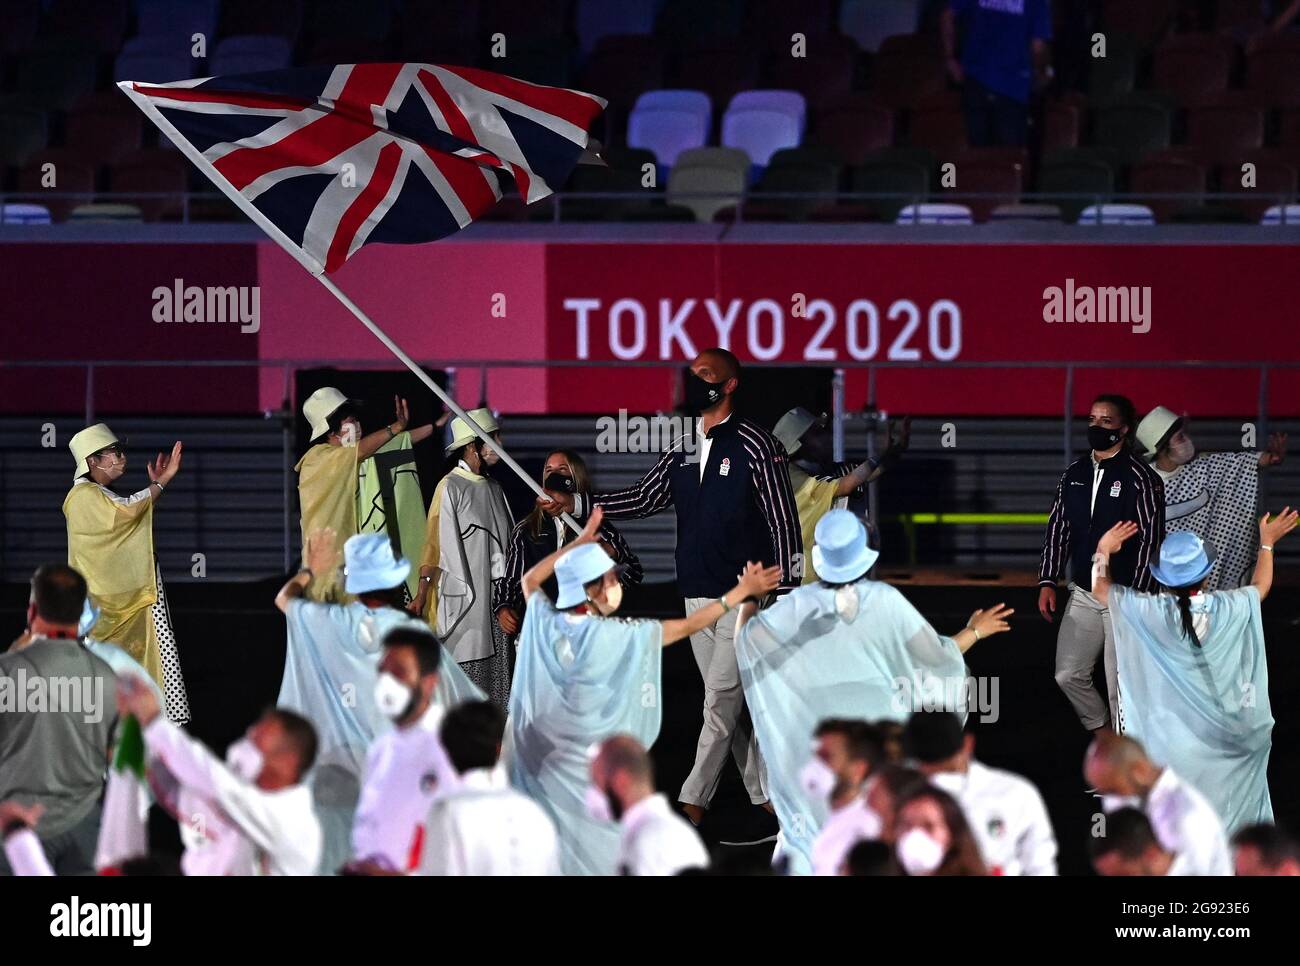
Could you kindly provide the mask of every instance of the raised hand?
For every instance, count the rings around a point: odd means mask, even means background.
[[[407,401],[403,398],[395,396],[395,404],[397,432],[402,432],[406,427],[409,421],[409,406]]]
[[[1300,514],[1288,507],[1272,518],[1267,512],[1261,519],[1259,526],[1261,544],[1271,546],[1296,527]]]
[[[154,461],[145,465],[150,480],[167,485],[179,471],[181,464],[182,442],[176,441],[169,456],[159,453]]]
[[[597,506],[592,509],[582,533],[573,543],[589,543],[597,541],[601,523],[603,519],[603,508]]]
[[[1139,528],[1135,522],[1121,522],[1116,524],[1105,533],[1099,540],[1097,546],[1097,552],[1109,555],[1118,552],[1125,541],[1136,534]]]
[[[1008,619],[1014,613],[1014,609],[1006,607],[1002,602],[987,609],[977,610],[971,615],[967,627],[977,631],[981,640],[995,634],[1004,632],[1010,629]]]

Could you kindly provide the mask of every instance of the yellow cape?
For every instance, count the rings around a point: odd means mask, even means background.
[[[812,564],[812,548],[814,544],[814,533],[817,523],[833,506],[838,485],[837,481],[825,481],[809,475],[792,463],[789,467],[790,478],[800,522],[804,551],[803,584],[814,583],[820,579]]]
[[[323,443],[311,447],[295,467],[299,475],[299,490],[304,563],[306,558],[306,540],[316,529],[331,528],[337,533],[337,546],[341,549],[344,543],[357,532],[356,518],[358,491],[357,446],[334,446]],[[332,574],[315,574],[305,593],[309,599],[328,602],[349,602],[352,598],[344,592],[336,569]]]

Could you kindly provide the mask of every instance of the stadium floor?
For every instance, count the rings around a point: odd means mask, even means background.
[[[1045,797],[1060,841],[1062,874],[1086,874],[1089,822],[1098,801],[1086,793],[1080,767],[1087,737],[1053,680],[1054,630],[1037,617],[1035,588],[1027,586],[981,586],[904,584],[899,588],[937,628],[948,633],[961,627],[973,609],[1003,600],[1017,609],[1011,632],[977,645],[966,656],[974,675],[998,677],[1000,702],[998,720],[974,724],[978,756],[988,764],[1012,769],[1033,780]],[[248,584],[177,583],[168,590],[193,716],[191,730],[220,753],[277,694],[284,657],[283,620],[271,605],[279,581]],[[1269,652],[1270,694],[1276,724],[1270,772],[1273,802],[1279,823],[1300,828],[1300,786],[1289,780],[1300,764],[1300,652],[1293,646],[1300,626],[1300,594],[1275,594],[1263,607]],[[664,655],[664,722],[655,751],[660,787],[673,795],[689,772],[701,718],[702,686],[687,642],[667,648]],[[730,838],[751,807],[734,765],[727,768],[705,828],[706,839]],[[637,588],[627,599],[627,613],[667,616],[676,602],[671,584]],[[14,635],[22,627],[28,587],[9,583],[0,590],[0,617]],[[721,851],[741,867],[753,862],[761,865],[768,848]]]

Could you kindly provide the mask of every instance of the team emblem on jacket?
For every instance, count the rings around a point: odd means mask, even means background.
[[[720,476],[728,476],[731,466],[729,458],[724,458],[721,462],[719,469]]]
[[[1121,481],[1117,480],[1113,482],[1111,489],[1110,495],[1113,499],[1119,497],[1121,490]]]
[[[991,817],[987,824],[988,834],[993,838],[1000,838],[1006,833],[1006,827],[1004,821],[999,817]]]

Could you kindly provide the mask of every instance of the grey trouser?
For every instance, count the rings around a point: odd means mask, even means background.
[[[70,828],[55,835],[40,840],[44,852],[56,876],[95,875],[94,858],[98,842],[102,807],[97,803],[87,815]],[[12,876],[13,872],[1,850],[0,853],[0,876]]]
[[[719,783],[729,751],[735,759],[752,802],[758,805],[767,801],[765,769],[757,746],[740,679],[734,643],[735,611],[723,615],[713,624],[691,635],[691,646],[704,683],[703,727],[698,741],[694,765],[681,790],[679,800],[684,803],[708,807]],[[685,611],[688,616],[701,607],[714,603],[717,598],[685,598]]]
[[[1069,586],[1069,597],[1061,616],[1055,659],[1055,678],[1086,729],[1092,730],[1109,725],[1118,720],[1118,690],[1115,648],[1109,613],[1095,598],[1072,582]],[[1099,654],[1103,656],[1108,700],[1104,703],[1093,682],[1093,674]]]

